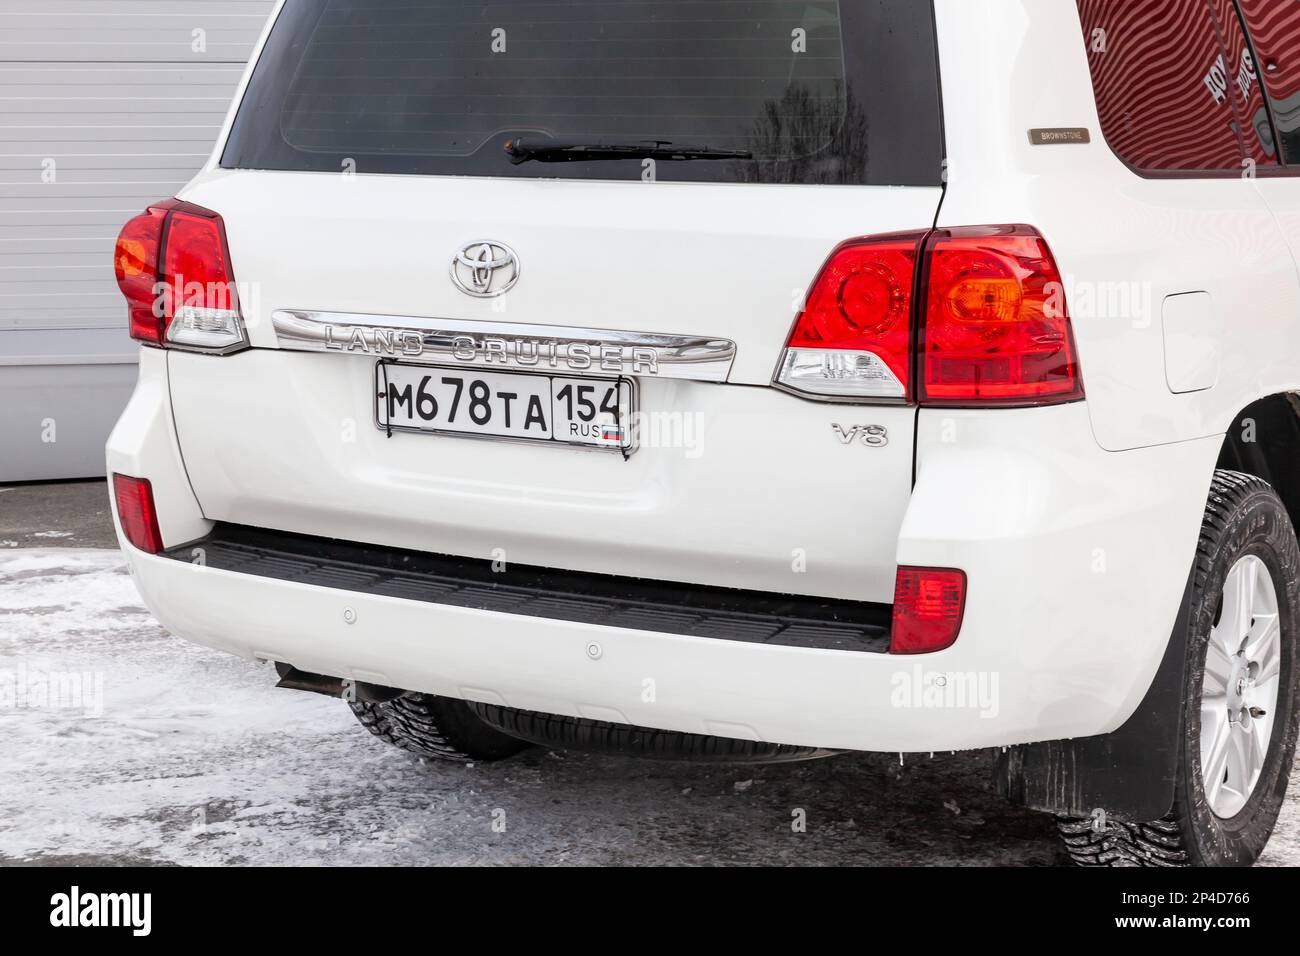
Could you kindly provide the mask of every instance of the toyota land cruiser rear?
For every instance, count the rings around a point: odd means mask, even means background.
[[[804,759],[843,750],[922,751],[1008,747],[999,773],[1022,802],[1080,819],[1099,807],[1120,819],[1164,819],[1174,769],[1139,787],[1116,783],[1106,760],[1136,760],[1134,714],[1157,713],[1161,740],[1179,733],[1183,651],[1170,663],[1208,492],[1237,404],[1195,424],[1144,393],[1163,347],[1147,332],[1075,315],[1074,283],[1126,272],[1100,240],[1115,223],[1148,220],[1161,201],[1125,187],[1134,176],[1101,141],[1080,13],[1073,1],[663,0],[489,0],[484,3],[290,0],[276,10],[209,166],[175,198],[161,201],[124,226],[114,263],[141,349],[141,383],[108,448],[116,518],[138,584],[153,612],[180,637],[277,664],[283,686],[344,696],[370,731],[413,752],[452,759],[504,758],[530,742],[740,760]],[[1066,776],[1054,741],[1105,741],[1072,752]],[[1276,256],[1256,274],[1282,280]]]

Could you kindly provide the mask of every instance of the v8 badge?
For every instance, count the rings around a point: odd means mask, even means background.
[[[832,423],[832,428],[842,444],[849,445],[859,441],[869,447],[879,448],[887,446],[889,442],[887,428],[879,425],[857,425],[845,426],[838,423]]]

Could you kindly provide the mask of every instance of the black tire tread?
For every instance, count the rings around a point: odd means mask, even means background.
[[[370,733],[390,744],[424,758],[457,762],[502,760],[527,747],[527,742],[504,735],[481,723],[464,701],[413,692],[409,692],[384,702],[352,701],[348,704],[357,719]]]
[[[1138,824],[1117,820],[1107,820],[1100,832],[1095,830],[1091,819],[1061,818],[1057,821],[1058,832],[1067,853],[1075,865],[1087,867],[1180,867],[1188,865],[1189,861],[1177,823],[1170,819]]]

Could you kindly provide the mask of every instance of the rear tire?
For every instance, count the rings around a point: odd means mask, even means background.
[[[457,762],[478,761],[488,762],[505,759],[530,746],[527,742],[506,735],[489,726],[476,715],[465,701],[415,692],[406,692],[397,697],[381,702],[353,701],[348,704],[360,723],[375,736],[397,747],[425,758]]]
[[[1275,825],[1284,800],[1300,727],[1296,664],[1300,641],[1297,614],[1300,609],[1300,549],[1288,513],[1272,487],[1260,479],[1231,471],[1215,472],[1199,542],[1191,594],[1180,757],[1173,810],[1162,820],[1139,823],[1104,819],[1058,819],[1059,834],[1072,861],[1081,866],[1250,866],[1261,854]]]

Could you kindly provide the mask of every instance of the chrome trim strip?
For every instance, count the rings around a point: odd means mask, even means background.
[[[734,342],[724,339],[552,326],[279,309],[272,314],[272,323],[281,349],[316,352],[336,352],[455,366],[459,365],[546,372],[561,372],[603,377],[632,376],[726,382],[737,350]]]

